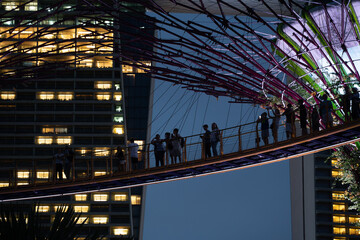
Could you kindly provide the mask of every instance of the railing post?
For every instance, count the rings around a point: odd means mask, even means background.
[[[223,155],[223,147],[224,143],[223,142],[223,131],[220,131],[220,155]]]
[[[241,126],[239,126],[238,133],[238,150],[239,152],[242,151],[242,147],[241,132]]]
[[[75,154],[73,155],[72,164],[72,181],[75,181],[75,161],[76,157],[75,159]]]
[[[166,148],[165,157],[166,162],[165,165],[168,166],[169,164],[169,151],[167,147],[166,145],[166,147],[165,150]]]
[[[34,158],[33,160],[33,175],[32,173],[33,177],[33,184],[36,185],[36,162]]]
[[[256,147],[259,148],[260,143],[260,139],[258,129],[258,123],[259,123],[257,120],[256,125]]]
[[[149,169],[150,167],[150,144],[146,145],[146,169]]]
[[[204,142],[202,139],[201,146],[201,159],[205,159],[205,153]]]
[[[94,179],[94,154],[92,150],[91,155],[91,179]]]
[[[183,153],[183,160],[186,164],[187,160],[187,150],[186,149],[187,145],[186,144],[187,139],[185,136],[184,141],[184,146],[183,150],[184,148]]]
[[[132,170],[132,164],[130,155],[130,151],[128,148],[128,154],[127,158],[129,167],[129,172],[133,171]]]
[[[110,175],[112,176],[114,172],[113,169],[113,149],[111,149],[110,152]]]
[[[17,179],[18,165],[17,160],[15,160],[15,164],[14,175],[14,187],[17,188]]]

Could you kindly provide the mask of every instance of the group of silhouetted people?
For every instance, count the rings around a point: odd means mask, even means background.
[[[261,132],[261,137],[265,145],[269,144],[269,129],[271,129],[275,144],[278,142],[278,134],[279,124],[281,116],[285,116],[285,125],[287,140],[296,136],[296,132],[295,121],[296,115],[298,116],[302,135],[307,135],[308,131],[307,126],[310,126],[311,132],[318,132],[320,129],[320,123],[322,120],[323,128],[329,128],[333,126],[333,117],[332,115],[334,111],[332,102],[325,93],[320,97],[319,112],[316,106],[309,107],[310,111],[308,115],[308,111],[302,99],[298,100],[298,106],[294,109],[292,104],[289,103],[283,113],[281,114],[279,108],[271,109],[272,116],[268,107],[267,112],[262,113],[257,122],[260,126]],[[360,100],[357,88],[352,88],[352,92],[346,85],[344,94],[340,96],[339,100],[340,104],[340,109],[344,115],[345,122],[352,120],[358,120],[360,117]],[[256,138],[258,145],[261,139],[260,138]],[[271,125],[269,125],[269,119],[273,119]]]
[[[165,166],[165,153],[166,153],[170,156],[171,160],[171,164],[173,164],[177,163],[177,160],[180,164],[182,161],[182,148],[184,147],[185,141],[183,137],[179,134],[179,130],[175,127],[172,134],[170,132],[166,132],[164,138],[165,139],[161,139],[160,134],[156,134],[155,138],[151,141],[151,143],[154,147],[154,151],[156,164],[156,167],[163,166]],[[165,147],[164,145],[165,142]]]
[[[72,149],[67,146],[63,149],[58,149],[58,152],[54,155],[55,167],[55,178],[61,180],[63,180],[63,171],[67,179],[70,179],[71,175],[71,170],[73,165],[74,157],[74,153]]]

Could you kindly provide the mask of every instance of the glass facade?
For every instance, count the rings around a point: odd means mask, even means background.
[[[54,177],[54,167],[53,156],[67,145],[75,151],[75,178],[83,178],[89,170],[89,161],[92,154],[96,161],[94,175],[99,176],[109,172],[108,163],[113,149],[119,146],[126,146],[126,140],[132,137],[141,142],[146,142],[149,111],[150,90],[152,85],[151,76],[145,71],[120,62],[113,58],[121,48],[114,37],[115,33],[101,26],[114,24],[114,20],[103,14],[103,23],[96,22],[78,12],[74,1],[69,1],[64,5],[60,6],[64,11],[44,17],[45,12],[40,10],[52,11],[49,1],[43,0],[33,1],[5,0],[0,3],[0,12],[9,17],[0,20],[0,55],[4,61],[12,61],[17,54],[23,57],[7,69],[0,69],[2,76],[12,76],[27,69],[32,69],[50,64],[61,63],[60,67],[50,70],[47,77],[10,86],[3,86],[0,91],[0,159],[2,163],[0,170],[0,187],[29,184],[29,176],[36,176],[35,181],[42,183]],[[120,235],[133,236],[139,240],[141,227],[142,201],[142,187],[118,191],[81,194],[53,199],[43,199],[37,210],[41,215],[48,216],[49,224],[57,208],[63,204],[66,206],[73,205],[76,212],[84,213],[79,221],[86,223],[84,234],[92,228],[96,228],[109,239],[117,239]],[[31,18],[26,19],[27,14],[39,10],[38,19]],[[130,41],[129,35],[120,36],[120,42]],[[15,172],[8,170],[14,165],[18,166]],[[28,76],[34,79],[35,72],[30,71]],[[146,66],[152,63],[142,60]],[[143,25],[138,18],[136,24]],[[126,26],[121,26],[122,31],[126,30]],[[32,202],[22,202],[28,205]]]

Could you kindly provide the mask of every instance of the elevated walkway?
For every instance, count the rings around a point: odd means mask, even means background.
[[[125,172],[117,173],[113,171],[112,157],[110,156],[102,160],[106,161],[106,171],[104,175],[100,176],[96,176],[95,172],[96,158],[91,156],[88,163],[87,176],[76,176],[74,166],[73,176],[71,180],[56,181],[54,177],[49,178],[47,182],[37,182],[34,174],[28,185],[20,186],[15,183],[0,189],[0,202],[35,199],[46,197],[53,197],[81,193],[112,190],[178,180],[231,171],[268,164],[325,150],[357,142],[360,137],[360,121],[356,121],[314,133],[262,146],[256,140],[259,135],[258,131],[250,128],[256,124],[254,123],[244,125],[222,130],[222,136],[220,140],[220,155],[215,157],[205,159],[203,150],[201,152],[201,140],[193,144],[192,139],[200,139],[199,135],[186,137],[185,145],[183,149],[183,162],[169,165],[169,160],[167,155],[165,166],[157,167],[152,166],[154,161],[152,150],[150,150],[150,145],[145,145],[142,156],[144,167],[138,170],[130,170],[132,166],[128,166]],[[246,131],[239,131],[242,129],[249,129]],[[234,130],[239,130],[235,134]],[[247,145],[244,150],[244,145]]]

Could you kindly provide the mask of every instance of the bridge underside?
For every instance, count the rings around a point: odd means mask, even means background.
[[[354,122],[347,125],[341,125],[328,130],[321,131],[315,135],[314,134],[296,138],[286,141],[261,147],[224,155],[206,160],[199,160],[171,165],[167,167],[161,167],[135,171],[127,174],[102,177],[73,182],[69,181],[62,181],[55,184],[47,184],[32,186],[19,186],[15,189],[0,189],[0,202],[34,199],[48,197],[53,197],[78,193],[92,192],[119,189],[138,186],[178,180],[224,172],[263,165],[317,152],[357,142],[360,137],[360,122]]]
[[[218,0],[201,0],[203,6],[213,14],[221,14],[221,10],[225,15],[239,15],[239,13],[235,8],[241,9],[246,10],[242,4],[237,0],[225,0],[221,1],[229,4],[236,8],[226,7],[223,3],[220,10],[218,3],[217,4]],[[174,3],[174,1],[164,0],[154,0],[152,1],[163,9],[168,12],[181,13],[195,13],[188,8],[181,7],[181,3],[186,5],[189,4],[189,0],[176,0],[177,4]],[[247,0],[240,1],[244,3],[248,6],[256,11],[260,16],[272,15],[268,9],[268,8],[264,6],[261,1]],[[289,13],[287,9],[277,0],[266,0],[266,4],[270,6],[277,14],[288,15]],[[304,4],[304,1],[296,0],[292,1],[300,4]],[[200,3],[200,0],[195,0],[194,3]],[[292,6],[295,8],[297,6]]]

